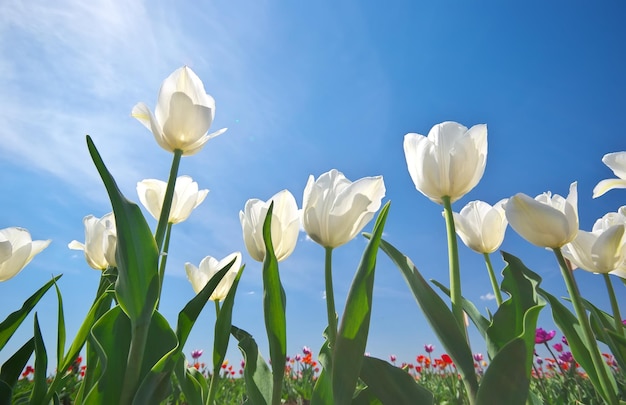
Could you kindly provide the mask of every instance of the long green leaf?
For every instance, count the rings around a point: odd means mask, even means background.
[[[282,393],[282,387],[286,357],[286,296],[280,278],[277,259],[275,255],[271,238],[271,223],[274,203],[271,202],[264,221],[263,230],[263,236],[265,247],[265,256],[263,264],[263,285],[264,289],[263,298],[264,317],[268,339],[272,371],[273,385],[272,404],[279,404]]]
[[[411,260],[386,241],[381,240],[381,248],[399,268],[420,307],[442,344],[453,360],[462,377],[470,396],[475,397],[478,387],[471,350],[451,311],[421,275]]]
[[[432,393],[417,383],[414,378],[405,371],[382,360],[376,358],[365,356],[363,359],[363,363],[360,375],[361,379],[366,383],[371,394],[379,400],[383,404],[406,405],[430,405],[434,403],[434,397]]]
[[[525,374],[530,375],[532,367],[535,342],[536,326],[539,313],[546,303],[538,294],[537,290],[542,278],[529,269],[516,257],[505,252],[501,252],[507,265],[503,271],[503,278],[501,289],[509,294],[510,298],[505,300],[499,307],[493,318],[492,323],[488,329],[486,342],[491,359],[495,357],[499,351],[515,338],[522,338],[526,345]]]
[[[15,353],[7,360],[5,362],[0,369],[0,405],[11,405],[13,389],[22,371],[33,353],[35,346],[35,339],[31,338]]]
[[[216,320],[214,334],[213,359],[213,369],[214,375],[220,371],[219,369],[223,363],[228,347],[232,323],[232,315],[237,287],[245,266],[242,266],[239,270],[237,275],[228,293],[223,302]]]
[[[523,338],[515,338],[503,347],[493,359],[483,377],[481,383],[476,400],[476,404],[492,404],[523,405],[527,400],[530,382],[529,376],[525,370],[525,365],[527,354],[527,349],[526,344]]]
[[[47,358],[47,353],[39,325],[37,313],[35,313],[34,318],[35,367],[34,378],[34,385],[31,392],[30,401],[31,404],[38,404],[42,403],[47,391],[47,367],[48,363]]]
[[[615,331],[615,326],[613,317],[607,313],[601,310],[584,298],[582,300],[586,308],[590,311],[591,317],[590,319],[592,328],[598,340],[608,345],[621,370],[626,370],[626,339]]]
[[[323,368],[315,383],[314,389],[312,394],[311,405],[334,405],[332,386],[332,381],[331,377],[332,371],[332,351],[328,339],[328,326],[323,335],[325,339],[318,355],[318,359]]]
[[[59,288],[55,282],[55,288],[57,295],[58,308],[57,331],[57,370],[66,370],[66,368],[62,367],[62,362],[64,358],[65,352],[65,347],[66,333],[64,313],[63,306],[63,302],[62,295]]]
[[[273,378],[270,369],[258,350],[258,347],[253,337],[247,332],[233,325],[231,328],[231,333],[238,341],[238,346],[244,358],[245,363],[244,374],[244,379],[249,403],[255,405],[267,405],[271,403],[273,388]]]
[[[116,222],[117,242],[117,249],[116,256],[118,271],[118,276],[116,286],[116,294],[118,302],[133,324],[146,322],[150,319],[157,304],[160,292],[158,272],[158,251],[156,243],[149,227],[139,207],[124,197],[104,163],[90,137],[86,136],[90,154],[109,194]]]
[[[205,405],[206,395],[208,391],[208,385],[201,373],[193,373],[194,367],[189,368],[185,367],[185,360],[183,356],[179,356],[178,361],[175,367],[175,372],[178,382],[187,402],[190,405]]]
[[[62,275],[60,275],[55,277],[44,285],[25,301],[20,309],[10,314],[0,325],[0,350],[2,350],[10,338],[30,312],[43,296]]]
[[[462,297],[462,303],[463,309],[468,316],[472,321],[477,328],[483,339],[486,339],[487,330],[491,323],[490,320],[485,317],[481,314],[473,303],[466,298]],[[430,281],[435,285],[447,295],[450,296],[450,290],[445,286],[436,280],[431,279]]]
[[[377,253],[391,202],[387,202],[379,214],[374,227],[372,235],[365,249],[348,294],[344,312],[339,328],[333,353],[332,384],[334,400],[336,404],[349,404],[353,397],[363,361],[369,330],[372,307],[372,299]]]

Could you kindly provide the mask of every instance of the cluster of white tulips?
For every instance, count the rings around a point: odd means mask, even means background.
[[[414,296],[458,368],[470,403],[524,403],[528,397],[536,320],[539,311],[549,302],[556,322],[570,342],[575,357],[589,375],[601,399],[615,405],[625,395],[602,360],[596,341],[603,341],[625,365],[626,337],[610,275],[626,278],[626,206],[599,218],[590,232],[579,230],[576,182],[571,184],[567,198],[547,192],[533,198],[520,193],[492,204],[472,200],[457,213],[451,207],[481,181],[487,162],[487,125],[467,127],[452,121],[435,125],[426,136],[410,133],[403,138],[408,170],[417,190],[444,209],[449,251],[449,288],[437,283],[450,300],[450,308],[421,275],[411,260],[381,238],[390,203],[381,208],[386,189],[382,176],[367,177],[351,182],[336,168],[307,180],[300,209],[292,193],[283,189],[267,200],[249,199],[239,214],[245,248],[253,259],[263,264],[264,308],[271,367],[265,364],[251,335],[230,323],[236,288],[243,269],[241,252],[235,252],[220,260],[207,255],[197,267],[189,262],[184,267],[196,297],[181,311],[175,331],[158,312],[172,226],[188,219],[209,194],[188,176],[177,176],[181,157],[197,154],[210,139],[225,132],[225,128],[208,135],[215,113],[215,102],[194,72],[186,66],[173,72],[162,84],[154,112],[144,103],[136,104],[131,114],[150,130],[160,146],[174,155],[169,180],[146,179],[137,183],[137,195],[147,212],[159,222],[153,234],[137,206],[123,197],[89,137],[89,151],[108,191],[114,211],[98,219],[91,214],[84,218],[85,240],[69,242],[69,249],[83,250],[89,267],[102,271],[102,280],[91,309],[67,354],[60,348],[58,369],[73,361],[83,348],[87,353],[87,375],[77,401],[81,403],[158,403],[166,398],[173,374],[191,403],[214,404],[220,367],[232,334],[248,360],[244,375],[251,404],[280,404],[286,345],[285,293],[280,282],[278,263],[288,258],[295,249],[300,229],[325,249],[325,270],[327,315],[326,342],[319,352],[323,370],[313,393],[312,404],[352,403],[353,398],[393,398],[394,403],[432,403],[432,395],[388,363],[364,356],[370,320],[376,255],[380,248],[397,264]],[[577,316],[539,286],[540,278],[513,256],[502,252],[506,265],[500,282],[489,257],[501,247],[508,224],[528,242],[554,251]],[[483,254],[498,306],[497,312],[484,317],[462,296],[457,236],[472,250]],[[198,314],[208,300],[215,302],[216,316],[212,380],[202,382],[185,361],[182,347]],[[358,236],[380,210],[348,296],[343,315],[335,311],[332,275],[332,251]],[[29,232],[20,228],[0,229],[0,281],[6,281],[20,272],[51,241],[32,241]],[[612,306],[612,315],[598,309],[580,296],[572,270],[576,267],[604,275]],[[467,337],[467,315],[486,339],[491,364],[481,381],[477,380]],[[607,154],[602,161],[619,177],[601,181],[592,192],[595,198],[614,188],[626,188],[626,151]],[[40,290],[16,316],[2,323],[0,349],[54,280]],[[59,376],[46,387],[36,386],[30,403],[53,402],[64,381]],[[36,325],[34,343],[27,343],[22,350],[44,357],[43,342]],[[16,381],[0,381],[10,388]],[[5,366],[18,368],[21,362]],[[394,387],[384,381],[396,380]]]

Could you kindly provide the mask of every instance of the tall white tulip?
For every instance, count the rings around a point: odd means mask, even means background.
[[[469,203],[458,213],[453,213],[456,232],[467,247],[479,253],[493,253],[499,248],[503,241],[506,229],[508,224],[503,206],[508,200],[504,199],[495,204],[493,207],[487,203],[482,201],[473,201]]]
[[[594,187],[593,194],[593,198],[596,198],[613,189],[620,188],[626,188],[626,151],[624,152],[616,152],[607,154],[602,158],[602,162],[611,169],[618,178],[612,179],[606,179],[601,181]]]
[[[570,184],[570,189],[567,198],[547,192],[539,195],[534,199],[524,194],[520,193],[510,198],[505,205],[505,211],[507,219],[512,228],[526,240],[538,246],[552,248],[560,248],[573,240],[578,233],[579,223],[577,209],[577,182]]]
[[[204,258],[197,267],[190,263],[185,264],[186,273],[194,291],[197,294],[204,288],[211,278],[228,264],[234,260],[236,260],[224,276],[209,298],[209,300],[216,301],[223,301],[231,288],[241,266],[242,257],[240,252],[234,252],[220,261],[210,256]]]
[[[262,262],[265,257],[265,246],[263,238],[263,224],[271,202],[274,202],[271,224],[271,237],[275,255],[278,261],[285,259],[292,253],[295,248],[300,227],[300,217],[295,197],[287,190],[282,190],[266,201],[251,199],[246,202],[244,210],[239,213],[245,245],[251,257],[255,260]]]
[[[145,103],[139,103],[134,106],[131,115],[136,118],[152,132],[159,145],[167,151],[181,150],[184,156],[192,155],[200,151],[207,141],[225,132],[225,128],[207,135],[215,114],[215,101],[205,90],[202,82],[189,67],[185,66],[178,69],[165,79],[160,89],[154,115]]]
[[[115,256],[117,244],[117,239],[115,221],[113,213],[109,213],[99,219],[91,215],[86,216],[83,221],[85,229],[85,242],[84,244],[74,240],[67,245],[71,250],[80,250],[84,251],[86,260],[89,266],[97,270],[103,270],[109,267],[116,267],[116,261]]]
[[[336,169],[332,170],[321,175],[316,181],[311,174],[304,191],[302,217],[304,229],[312,240],[325,247],[335,248],[348,242],[354,238],[374,216],[375,212],[379,209],[386,190],[382,176],[368,177],[352,182]]]
[[[33,258],[50,244],[51,240],[41,240],[33,241],[29,232],[25,229],[17,227],[11,227],[0,230],[0,282],[10,279],[18,274]]]
[[[171,208],[170,210],[168,223],[174,224],[179,223],[187,219],[193,210],[203,202],[209,191],[208,189],[199,190],[197,183],[193,181],[191,177],[187,176],[179,176],[176,180]],[[147,179],[137,183],[137,192],[141,202],[155,219],[159,220],[164,200],[167,184],[166,182],[154,179]]]
[[[483,124],[473,126],[469,130],[464,126],[455,122],[444,122],[434,126],[429,132],[428,137],[414,133],[407,134],[404,138],[404,150],[409,172],[417,190],[436,203],[443,204],[442,197],[448,196],[451,202],[455,202],[475,187],[483,176],[487,155],[487,126]]]
[[[626,253],[625,248],[625,224],[618,224],[610,227],[605,230],[593,232],[579,231],[575,239],[571,242],[563,247],[562,251],[564,256],[579,268],[590,272],[606,274],[620,268],[624,263]]]

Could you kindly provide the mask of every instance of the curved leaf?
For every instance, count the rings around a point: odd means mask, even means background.
[[[22,371],[33,353],[35,346],[35,338],[31,338],[15,353],[7,360],[5,362],[0,369],[0,405],[10,405],[12,400],[12,393],[16,383]]]
[[[363,360],[363,364],[360,375],[361,379],[367,384],[369,393],[376,398],[383,404],[406,405],[430,405],[434,403],[434,397],[432,393],[417,383],[414,378],[405,371],[382,360],[375,358],[365,356]]]
[[[44,403],[44,399],[47,391],[47,367],[48,363],[47,358],[47,353],[39,325],[37,313],[35,313],[34,318],[35,367],[34,378],[34,385],[31,392],[30,401],[31,404],[35,404]]]
[[[377,253],[390,205],[388,201],[379,214],[374,227],[373,234],[366,247],[349,291],[344,311],[338,331],[333,351],[332,380],[333,397],[336,404],[349,404],[353,397],[360,372],[368,337],[372,306],[372,297]]]
[[[476,404],[492,404],[523,405],[527,400],[530,382],[529,376],[526,372],[525,365],[527,354],[526,344],[523,338],[515,338],[503,347],[493,359],[486,371],[482,379],[476,400]]]
[[[239,341],[238,346],[244,358],[245,363],[244,374],[244,379],[249,403],[256,405],[266,405],[271,403],[272,394],[273,390],[272,386],[273,380],[271,371],[263,358],[260,354],[255,340],[249,333],[233,325],[231,328],[231,334]]]

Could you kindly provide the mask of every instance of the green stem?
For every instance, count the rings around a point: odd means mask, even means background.
[[[171,234],[172,225],[173,224],[169,223],[167,224],[165,240],[164,242],[162,251],[160,255],[160,260],[161,260],[159,268],[159,297],[160,297],[162,289],[164,279],[164,275],[168,256],[168,252]],[[159,309],[160,299],[157,303],[157,310]]]
[[[209,388],[209,392],[207,400],[206,405],[211,405],[214,403],[218,385],[219,379],[220,378],[219,373],[221,365],[217,364],[214,364],[213,373],[211,379]],[[220,308],[219,301],[216,300],[215,302],[216,320],[219,315]],[[214,350],[214,357],[215,355],[215,348]]]
[[[450,293],[452,309],[453,314],[464,337],[468,339],[463,310],[462,305],[462,299],[460,273],[457,242],[453,214],[450,197],[444,196],[442,199],[446,224],[448,247],[449,270],[450,284]]]
[[[615,328],[618,334],[619,334],[623,337],[625,336],[624,331],[621,315],[618,303],[616,299],[615,293],[613,287],[609,274],[603,274],[606,286],[610,300],[614,319],[615,324]]]
[[[489,253],[484,253],[484,256],[489,276],[495,296],[498,307],[502,304],[502,297],[498,283],[491,262]]]
[[[124,378],[124,382],[120,399],[120,405],[132,404],[133,400],[140,383],[141,372],[141,368],[147,340],[150,322],[132,325],[132,337],[127,361],[126,372]]]
[[[601,387],[604,393],[603,397],[611,404],[618,404],[618,400],[614,388],[616,382],[611,383],[611,378],[608,374],[597,343],[592,331],[587,314],[583,305],[578,287],[574,277],[563,256],[560,248],[552,248],[555,254],[563,277],[566,283],[567,288],[585,339],[588,351],[592,359],[593,364],[599,378]]]
[[[168,224],[170,211],[173,198],[176,180],[182,155],[182,150],[175,150],[165,195],[155,236],[155,240],[160,253],[162,252],[163,241],[165,234],[166,228]]]
[[[547,349],[552,357],[555,361],[560,371],[562,376],[565,377],[565,373],[566,374],[559,362],[557,358],[546,341],[544,344]]]
[[[328,339],[331,349],[334,350],[334,348],[337,332],[337,318],[335,306],[332,276],[332,255],[333,247],[325,247],[325,278],[326,300],[328,323]]]

